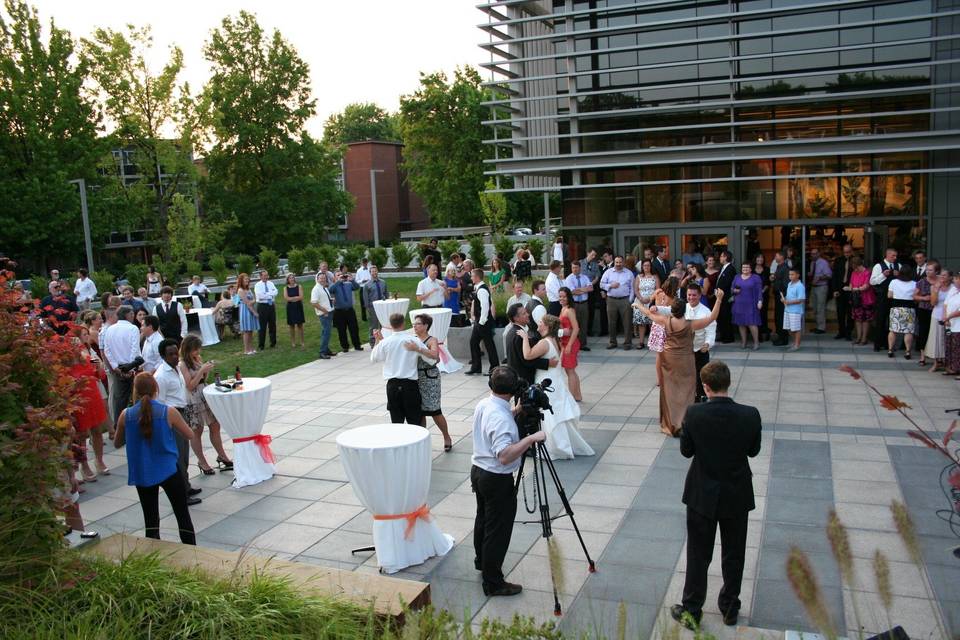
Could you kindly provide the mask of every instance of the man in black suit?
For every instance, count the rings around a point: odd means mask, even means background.
[[[532,282],[532,294],[531,298],[527,303],[525,308],[527,313],[527,325],[533,332],[537,332],[537,323],[533,320],[534,310],[539,306],[543,306],[546,299],[546,290],[544,281],[539,279]]]
[[[761,447],[761,418],[756,408],[736,403],[727,394],[730,383],[730,370],[723,361],[713,361],[702,368],[701,379],[709,402],[689,406],[683,421],[681,436],[681,452],[684,457],[693,458],[687,476],[683,496],[687,509],[687,561],[682,603],[671,607],[671,617],[692,629],[700,621],[706,596],[708,568],[712,559],[716,530],[719,524],[721,538],[721,558],[723,585],[717,600],[725,625],[736,625],[740,604],[739,600],[744,564],[749,511],[755,508],[752,474],[747,457],[757,456]]]
[[[786,258],[786,250],[781,250],[775,254],[775,260],[777,267],[770,277],[772,282],[773,294],[775,301],[775,327],[777,336],[773,341],[774,346],[786,346],[788,343],[789,332],[784,329],[783,324],[785,308],[781,294],[785,294],[789,281],[790,262]]]
[[[717,288],[724,291],[724,295],[718,319],[718,340],[722,343],[732,343],[734,340],[732,324],[732,310],[731,291],[736,271],[733,265],[733,256],[730,251],[725,250],[720,253],[721,270],[717,280]]]
[[[661,245],[655,245],[656,256],[652,261],[652,266],[653,272],[657,275],[662,286],[665,282],[672,268],[667,257],[667,248]]]
[[[853,255],[853,247],[848,243],[843,246],[842,255],[837,257],[834,262],[830,286],[835,299],[838,319],[838,332],[834,339],[845,339],[850,340],[853,327],[850,302],[850,293],[843,288],[850,285],[851,269],[848,262]]]
[[[545,357],[533,360],[526,360],[523,355],[523,339],[515,332],[528,329],[529,315],[526,308],[521,303],[516,303],[508,309],[507,315],[511,324],[505,330],[512,333],[507,343],[507,364],[523,379],[532,384],[535,378],[536,369],[548,370],[549,362]],[[530,332],[532,344],[536,344],[539,335],[535,330]]]

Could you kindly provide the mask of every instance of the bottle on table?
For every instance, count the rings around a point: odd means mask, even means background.
[[[234,375],[237,390],[242,388],[242,378],[240,368],[238,364],[235,370],[235,377]]]

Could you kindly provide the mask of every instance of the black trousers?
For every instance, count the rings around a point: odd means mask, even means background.
[[[716,531],[719,524],[721,539],[721,568],[723,579],[723,586],[718,597],[718,606],[721,612],[738,612],[741,605],[739,598],[741,588],[744,565],[748,518],[746,511],[733,517],[716,519],[704,516],[687,507],[687,556],[686,577],[683,590],[682,603],[685,609],[695,616],[700,616],[706,598],[708,574],[708,569],[712,559]]]
[[[172,507],[177,522],[180,535],[180,539],[183,544],[195,545],[196,541],[194,528],[187,505],[187,488],[184,484],[179,470],[157,485],[142,487],[136,487],[144,517],[146,537],[160,540],[159,527],[160,523],[158,499],[160,487],[162,487]]]
[[[874,349],[878,351],[881,350],[887,350],[888,346],[889,316],[889,307],[886,296],[886,292],[884,292],[882,297],[878,294],[876,306],[876,312],[873,326],[874,336]]]
[[[471,485],[476,497],[477,507],[474,532],[475,565],[481,569],[483,584],[489,588],[496,588],[505,583],[502,565],[510,543],[517,505],[512,474],[495,474],[473,465],[471,472]]]
[[[732,319],[732,304],[726,299],[730,296],[727,294],[721,304],[717,322],[717,336],[719,341],[725,343],[729,343],[734,341]]]
[[[586,329],[581,328],[589,335],[595,335],[594,319],[597,315],[597,311],[600,306],[600,294],[597,286],[588,295],[587,307],[588,309],[588,316]],[[600,310],[601,324],[601,328],[604,324],[605,316],[605,307]]]
[[[387,407],[390,414],[392,423],[407,423],[420,426],[423,420],[421,404],[421,395],[417,380],[390,378],[386,385]]]
[[[836,304],[838,323],[838,335],[848,338],[851,336],[853,325],[851,314],[850,294],[846,291],[839,291],[837,297],[835,298]]]
[[[115,385],[116,389],[112,392],[114,402],[112,410],[115,421],[119,418],[120,414],[130,403],[132,392],[132,377],[126,377],[118,373],[109,377],[109,382]]]
[[[357,350],[361,350],[358,323],[356,313],[352,307],[347,309],[334,309],[333,316],[333,323],[337,330],[341,348],[344,352],[349,350],[348,331],[354,347]]]
[[[275,305],[262,303],[258,303],[257,308],[259,324],[258,341],[258,346],[259,350],[263,350],[265,346],[265,339],[269,328],[270,344],[271,347],[275,347],[277,342],[276,333],[277,335],[276,314]]]
[[[701,376],[701,371],[703,367],[710,362],[710,356],[709,351],[705,352],[699,350],[694,352],[695,357],[696,377],[696,385],[695,392],[697,401],[702,401],[706,399],[705,393],[702,385]]]
[[[553,302],[548,302],[547,308],[549,315],[559,316],[562,309],[559,301],[551,301]]]
[[[774,329],[779,343],[786,344],[790,333],[783,328],[784,315],[785,311],[785,306],[781,300],[778,292],[774,292],[775,298],[775,327]]]
[[[486,324],[482,325],[478,322],[474,322],[470,340],[471,358],[471,371],[477,372],[482,371],[482,355],[480,349],[480,343],[483,342],[484,348],[490,363],[490,370],[499,365],[499,361],[493,337],[494,335],[494,329],[492,320],[489,320]]]
[[[916,315],[917,320],[916,329],[916,345],[918,349],[922,351],[925,347],[929,333],[932,315],[932,309],[924,309],[916,308]]]
[[[177,469],[187,490],[191,488],[189,477],[189,463],[190,441],[182,436],[182,435],[174,429],[174,437],[177,447],[178,452]],[[183,416],[184,408],[180,407],[175,407]]]

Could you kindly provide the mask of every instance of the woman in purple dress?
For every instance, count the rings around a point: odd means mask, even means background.
[[[747,329],[749,328],[753,343],[753,350],[759,349],[758,329],[761,320],[762,298],[763,284],[761,278],[752,272],[752,265],[748,262],[744,262],[741,266],[741,274],[733,279],[732,290],[734,297],[732,304],[732,323],[738,326],[741,339],[741,348],[746,349]]]

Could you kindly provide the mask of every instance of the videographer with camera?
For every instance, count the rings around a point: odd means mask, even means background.
[[[545,441],[546,434],[541,430],[520,438],[510,401],[520,388],[519,375],[509,366],[499,366],[493,369],[488,382],[491,392],[490,396],[478,403],[473,416],[473,447],[471,483],[477,502],[477,510],[474,533],[475,567],[482,572],[484,594],[488,596],[511,596],[521,593],[522,586],[505,582],[502,566],[511,538],[517,504],[513,473],[520,467],[522,455],[535,443]]]

